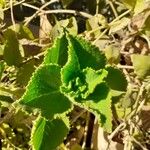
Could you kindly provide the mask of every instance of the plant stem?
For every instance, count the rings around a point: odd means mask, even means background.
[[[146,148],[138,141],[133,137],[131,137],[131,138],[136,144],[140,146],[142,150],[149,150]]]
[[[39,13],[45,10],[42,10],[49,5],[53,3],[58,2],[58,0],[52,0],[48,2],[43,5],[39,8],[37,9],[36,7],[29,4],[23,4],[26,5],[28,7],[33,8],[37,10],[32,16],[28,17],[25,21],[25,25],[28,25],[31,21],[33,19],[37,16],[38,16]]]
[[[89,34],[90,34],[98,30],[104,29],[106,27],[102,26],[100,26],[96,28],[87,32]]]
[[[132,119],[133,115],[134,117],[136,113],[139,112],[139,106],[141,110],[141,105],[139,105],[139,103],[141,99],[141,97],[144,91],[145,87],[145,83],[144,82],[140,88],[139,92],[138,93],[138,97],[137,95],[136,101],[134,105],[133,111],[129,114],[126,116],[126,120],[128,116],[129,118],[127,119]],[[144,101],[142,104],[143,106],[143,103],[145,103],[145,99]]]
[[[13,26],[14,30],[16,30],[15,21],[13,11],[13,2],[14,1],[10,0],[10,9],[11,15],[11,19]]]
[[[133,71],[134,67],[133,66],[123,65],[119,65],[121,64],[117,65],[118,68],[123,69],[132,69]]]
[[[80,113],[79,111],[79,114],[73,118],[70,124],[72,124],[77,121],[77,120],[81,115],[87,111],[88,110],[83,109],[83,111],[82,109]]]
[[[99,12],[99,4],[100,0],[96,0],[96,14],[100,13]]]
[[[109,23],[110,27],[112,24],[120,19],[126,15],[130,12],[132,11],[130,9],[126,11],[116,18],[111,22]]]
[[[108,30],[109,29],[105,29],[97,38],[94,42],[93,40],[93,44],[95,44],[104,34],[105,36],[105,34]]]
[[[0,125],[4,122],[10,119],[14,113],[15,112],[15,108],[11,107],[9,111],[7,113],[3,118],[0,118]]]
[[[126,124],[127,123],[123,122],[109,135],[108,138],[109,140],[113,140],[112,139],[119,131],[120,130],[123,128],[125,128]]]
[[[22,4],[22,3],[26,1],[24,0],[18,2],[14,4],[12,5],[15,6]],[[11,8],[8,7],[3,9],[1,10],[3,11],[5,11]]]
[[[108,0],[108,2],[113,12],[115,17],[117,18],[118,16],[118,14],[111,0]]]
[[[55,14],[60,13],[64,13],[77,15],[82,16],[86,18],[90,18],[94,16],[92,15],[81,11],[71,10],[58,9],[56,10],[50,10],[39,13],[39,15],[48,14],[57,13]]]

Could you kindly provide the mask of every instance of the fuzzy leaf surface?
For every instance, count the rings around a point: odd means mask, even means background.
[[[51,121],[44,119],[46,118],[38,117],[34,124],[32,131],[31,140],[32,148],[35,150],[55,150],[59,144],[60,145],[63,142],[64,138],[68,133],[69,129],[69,124],[67,118],[67,117],[64,119],[55,119]]]
[[[111,95],[110,90],[105,83],[102,83],[100,84],[96,87],[94,92],[90,95],[89,95],[85,101],[82,101],[82,105],[94,114],[97,118],[102,127],[104,127],[105,130],[110,133],[112,130],[112,119],[111,102]]]
[[[77,56],[80,66],[81,69],[85,69],[86,67],[90,67],[96,70],[104,68],[106,64],[106,60],[105,55],[101,52],[100,51],[98,48],[81,38],[77,37],[74,37],[70,35],[69,34],[68,39],[69,43],[71,44],[73,49],[74,49],[75,53]]]
[[[100,124],[107,130],[105,131],[111,132],[111,126],[112,128],[111,121],[112,117],[111,110],[111,95],[109,89],[106,84],[105,81],[106,76],[107,78],[107,70],[103,69],[105,66],[105,57],[104,55],[100,53],[98,49],[92,46],[87,42],[81,39],[75,38],[72,36],[68,35],[69,46],[68,47],[68,61],[61,71],[61,74],[63,86],[61,86],[61,90],[73,103],[90,111],[96,115],[99,120]]]
[[[101,53],[98,49],[82,39],[79,39],[70,35],[67,36],[67,37],[69,45],[68,46],[68,60],[65,66],[62,68],[61,73],[62,81],[64,89],[62,88],[64,92],[71,92],[71,96],[73,96],[77,97],[82,93],[83,98],[87,97],[83,94],[86,93],[91,93],[99,82],[96,83],[96,80],[95,82],[89,83],[90,81],[96,78],[101,81],[104,77],[96,77],[102,71],[97,72],[92,69],[94,69],[98,70],[99,69],[104,68],[106,62],[104,54]],[[88,84],[90,90],[86,92],[85,92],[87,85]],[[87,67],[92,68],[90,69],[86,69]],[[92,88],[92,83],[93,83],[93,87]],[[91,79],[89,78],[94,77]],[[106,76],[106,75],[107,74],[103,75]],[[86,57],[86,61],[85,59]]]
[[[71,106],[71,105],[68,99],[61,93],[60,94],[59,88],[61,84],[60,75],[60,67],[55,65],[44,65],[46,66],[41,66],[35,73],[31,79],[28,86],[27,85],[27,90],[24,95],[19,102],[22,104],[36,108],[37,108],[41,109],[42,113],[46,116],[51,117],[53,117],[53,115],[58,113],[62,113],[69,109]]]
[[[67,53],[68,47],[67,49],[68,43],[68,42],[66,38],[66,35],[64,34],[56,39],[55,40],[53,45],[50,49],[49,47],[47,54],[45,56],[43,64],[57,64],[61,66],[63,66],[67,61],[68,56],[67,56],[68,54]]]
[[[69,81],[73,80],[75,78],[79,75],[81,70],[80,71],[80,66],[78,58],[76,54],[76,52],[74,48],[74,47],[70,41],[68,43],[68,60],[66,64],[62,69],[61,71],[62,81],[63,84],[68,85],[69,83]]]
[[[108,71],[108,75],[106,79],[106,83],[107,82],[109,87],[113,90],[120,91],[126,91],[127,85],[127,81],[124,75],[119,69],[111,67],[107,67],[106,70]]]
[[[97,85],[103,82],[105,77],[107,77],[107,71],[103,69],[96,71],[90,68],[87,68],[83,70],[83,73],[85,77],[85,81],[87,85],[87,91],[88,89],[87,93],[88,95],[94,92],[95,89]]]

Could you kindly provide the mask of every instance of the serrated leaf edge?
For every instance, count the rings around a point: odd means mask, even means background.
[[[35,73],[34,71],[26,87],[26,90],[23,95],[17,102],[20,103],[22,100],[22,98],[23,100],[28,91],[28,88],[32,82],[33,78],[35,78],[36,73],[41,69],[44,67],[49,66],[56,66],[60,68],[61,69],[59,65],[55,64],[51,64],[53,63],[49,64],[43,64],[45,65],[41,64],[35,71]],[[43,95],[44,95],[44,94],[43,93]]]

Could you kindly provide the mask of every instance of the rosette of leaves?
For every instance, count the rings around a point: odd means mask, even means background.
[[[40,110],[40,115],[35,122],[33,126],[31,138],[31,142],[33,149],[40,150],[50,150],[54,149],[62,143],[63,139],[67,136],[69,129],[69,121],[67,115],[73,108],[74,105],[77,105],[81,107],[86,109],[95,115],[98,120],[100,125],[108,132],[111,132],[112,124],[111,97],[112,99],[111,89],[116,90],[124,90],[127,84],[125,79],[122,73],[118,70],[114,68],[110,67],[106,67],[106,59],[104,54],[100,52],[98,48],[92,45],[85,40],[78,37],[75,37],[67,33],[65,33],[57,38],[54,43],[52,47],[48,49],[43,62],[40,67],[36,70],[31,79],[23,96],[19,101],[20,104],[35,108]],[[119,75],[119,79],[125,83],[124,85],[120,87],[120,82],[118,85],[116,75]]]

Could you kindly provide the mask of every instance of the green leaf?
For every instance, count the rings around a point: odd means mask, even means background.
[[[106,59],[104,54],[96,47],[87,41],[82,38],[76,37],[74,37],[70,35],[68,36],[68,40],[73,49],[74,49],[75,53],[77,56],[80,66],[81,69],[85,69],[86,67],[90,67],[96,70],[98,70],[104,68],[106,64]]]
[[[59,21],[57,21],[55,26],[53,28],[51,32],[51,37],[54,39],[58,37],[60,35],[64,33],[64,29],[68,31],[69,34],[73,35],[77,35],[78,31],[77,21],[76,21],[75,17],[71,17],[71,18]]]
[[[126,28],[128,24],[129,25],[131,21],[132,20],[126,17],[123,17],[123,18],[117,21],[115,21],[112,25],[111,23],[109,34],[115,33],[120,30],[125,28],[125,26]]]
[[[26,86],[28,82],[29,81],[31,76],[35,69],[34,66],[34,60],[32,60],[28,62],[27,63],[22,65],[18,70],[17,75],[17,83],[19,83],[21,85]]]
[[[107,23],[106,19],[103,15],[99,14],[96,15],[90,18],[86,21],[86,27],[87,31],[94,30],[100,27],[100,25],[104,27],[106,27],[108,23]],[[99,36],[101,33],[101,31],[99,30],[94,31],[93,33],[95,36],[95,38]]]
[[[135,6],[137,0],[121,0],[125,6],[129,9],[132,9],[133,10]]]
[[[83,74],[85,75],[85,80],[88,88],[87,91],[88,89],[87,93],[88,95],[92,93],[93,93],[93,92],[98,84],[102,83],[103,82],[105,77],[107,77],[107,71],[103,69],[101,70],[96,71],[90,68],[87,68],[83,70]]]
[[[111,130],[111,115],[111,95],[108,88],[105,83],[101,85],[104,81],[104,79],[107,75],[107,71],[103,69],[101,69],[105,67],[106,60],[105,59],[104,53],[103,55],[98,49],[82,39],[76,38],[72,36],[68,35],[68,44],[69,42],[68,51],[68,61],[61,71],[62,82],[63,84],[61,87],[61,91],[74,103],[79,106],[87,109],[95,114],[99,119],[102,125],[109,133]],[[106,106],[106,110],[104,109]]]
[[[136,14],[137,14],[144,10],[146,6],[146,1],[144,0],[121,0],[127,8],[133,10],[135,15]]]
[[[110,133],[112,130],[112,119],[111,102],[111,95],[110,90],[106,85],[105,83],[102,83],[98,85],[95,90],[87,99],[88,100],[83,101],[83,106],[92,112],[97,118],[102,127],[104,127],[105,130]]]
[[[113,90],[122,91],[126,91],[127,85],[127,81],[124,75],[119,69],[111,67],[107,67],[106,70],[108,71],[108,75],[106,79],[106,81],[109,87]]]
[[[134,9],[134,13],[135,15],[141,12],[145,9],[146,9],[146,1],[144,0],[136,0],[135,6]]]
[[[76,56],[76,51],[75,51],[73,46],[71,42],[69,40],[68,43],[68,60],[65,66],[62,68],[61,73],[62,83],[66,85],[67,85],[70,83],[68,82],[74,79],[78,76],[79,76],[80,72],[80,66],[77,55]]]
[[[68,77],[68,84],[65,84],[61,86],[61,90],[63,94],[64,93],[68,96],[76,99],[80,98],[81,99],[86,99],[90,93],[91,94],[94,91],[95,87],[102,82],[103,82],[103,79],[107,76],[107,72],[106,70],[102,70],[96,71],[91,69],[91,68],[87,68],[82,71],[84,72],[79,72],[77,76],[73,76],[75,77],[70,80],[69,79]]]
[[[28,27],[21,24],[16,24],[18,27],[18,38],[22,39],[23,38],[29,39],[32,40],[34,39],[34,37],[31,31]],[[16,26],[16,28],[17,28],[17,27]],[[17,31],[16,30],[16,32],[17,32]]]
[[[72,97],[79,99],[77,98],[85,99],[95,90],[96,86],[104,81],[104,79],[107,75],[107,71],[103,69],[101,70],[96,71],[90,68],[87,68],[85,69],[81,72],[80,73],[77,77],[73,79],[68,82],[68,85],[63,85],[61,88],[62,92],[63,92],[69,96]]]
[[[80,76],[81,72],[80,68],[83,69],[87,67],[90,67],[97,70],[103,68],[104,68],[106,62],[104,54],[101,53],[98,48],[97,48],[86,41],[82,39],[77,38],[70,35],[67,36],[68,42],[68,61],[62,70],[62,83],[68,85],[71,80],[75,79],[75,78]]]
[[[69,129],[69,122],[66,116],[65,119],[59,118],[61,119],[55,119],[51,121],[44,119],[46,118],[38,117],[34,124],[33,128],[32,129],[31,139],[31,143],[33,150],[55,150],[63,141],[65,136],[67,136]]]
[[[7,64],[11,66],[12,65],[19,66],[22,61],[22,59],[19,48],[19,44],[18,40],[16,36],[16,34],[13,30],[9,29],[5,32],[6,44],[5,42],[4,53],[4,60],[5,60]]]
[[[110,45],[106,47],[104,51],[105,51],[105,55],[107,59],[108,63],[113,64],[113,63],[118,64],[120,60],[120,51],[119,47],[118,47],[114,45]]]
[[[15,24],[15,29],[13,25],[9,26],[8,29],[14,31],[16,34],[18,38],[19,39],[23,39],[23,38],[31,40],[35,39],[34,38],[34,37],[32,33],[28,27],[23,25],[24,24]]]
[[[48,49],[47,54],[46,54],[44,59],[43,64],[52,64],[50,63],[61,65],[59,66],[64,66],[67,61],[68,53],[67,55],[68,47],[67,49],[68,43],[68,42],[66,38],[66,36],[64,33],[63,35],[57,38],[57,40],[56,38],[52,47]]]
[[[30,81],[26,91],[22,98],[20,99],[19,103],[22,104],[32,107],[41,109],[43,115],[50,118],[59,113],[60,114],[66,111],[71,108],[71,104],[69,100],[62,94],[60,93],[59,89],[61,84],[60,75],[60,67],[55,65],[44,65],[46,66],[41,66],[34,74]]]
[[[150,75],[150,63],[149,59],[150,61],[150,56],[148,56],[137,54],[133,54],[132,53],[131,58],[134,68],[135,72],[139,78],[144,79],[145,77]]]
[[[120,100],[122,108],[125,108],[126,109],[132,106],[134,105],[132,104],[134,104],[137,97],[137,93],[132,91],[132,90],[129,86],[128,89],[126,93],[125,93],[123,97],[122,95],[122,98]]]

